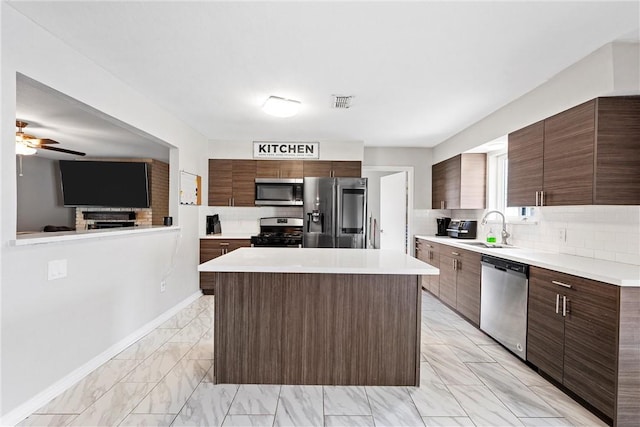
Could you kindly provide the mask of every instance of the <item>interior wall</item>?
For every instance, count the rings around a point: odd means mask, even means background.
[[[18,13],[6,1],[1,4],[1,70],[0,139],[7,142],[14,138],[15,121],[16,75],[17,71],[175,147],[171,149],[170,214],[181,228],[152,233],[115,236],[37,245],[17,246],[11,244],[16,235],[17,187],[14,144],[0,144],[0,263],[1,281],[0,330],[2,351],[0,387],[0,412],[6,419],[26,406],[29,401],[172,307],[199,291],[198,264],[198,209],[192,206],[179,206],[179,169],[206,176],[201,162],[208,143],[206,138],[142,96],[137,92]],[[47,265],[50,260],[67,259],[68,276],[54,281],[47,281]],[[166,292],[160,293],[160,280],[166,280]]]
[[[17,176],[17,232],[41,231],[45,225],[75,227],[75,208],[63,207],[59,168],[57,162],[53,160],[32,155],[33,156],[22,156],[22,176]],[[19,159],[16,159],[18,170],[19,168]]]
[[[364,152],[363,167],[368,166],[410,166],[414,168],[414,210],[431,209],[431,178],[432,148],[401,148],[379,147],[365,147]]]
[[[636,43],[611,43],[606,45],[554,76],[544,83],[464,130],[434,147],[433,152],[433,163],[440,162],[484,143],[495,139],[596,97],[626,94],[640,94],[640,66],[639,55],[640,45]]]

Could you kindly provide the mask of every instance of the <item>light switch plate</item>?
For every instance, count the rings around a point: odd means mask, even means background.
[[[60,260],[52,260],[48,262],[48,280],[54,280],[66,277],[67,275],[67,259],[62,259]]]

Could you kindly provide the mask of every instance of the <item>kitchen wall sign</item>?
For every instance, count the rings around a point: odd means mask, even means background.
[[[308,159],[319,159],[319,142],[281,142],[253,141],[253,158],[272,158],[297,159],[301,158]]]

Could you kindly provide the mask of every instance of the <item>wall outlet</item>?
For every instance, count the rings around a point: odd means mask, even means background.
[[[166,281],[164,280],[162,280],[160,284],[160,293],[165,292],[166,288]]]
[[[561,242],[566,242],[566,228],[560,228],[559,231],[558,236],[558,240]]]
[[[54,280],[66,277],[67,275],[67,259],[61,259],[59,260],[52,260],[48,262],[48,280]]]

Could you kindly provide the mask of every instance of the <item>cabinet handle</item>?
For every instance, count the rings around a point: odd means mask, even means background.
[[[432,260],[433,260],[433,251],[430,251],[429,254],[429,259]]]
[[[544,191],[540,191],[540,206],[545,206],[544,197],[545,197],[545,193]]]
[[[458,260],[454,259],[453,260],[453,270],[456,270],[457,263],[455,262]]]
[[[559,312],[559,303],[560,295],[558,294],[556,294],[556,298],[555,313],[558,314]]]
[[[566,317],[567,311],[567,300],[566,296],[563,296],[563,302],[562,313],[563,317]]]
[[[537,191],[535,193],[535,206],[538,207],[539,205],[539,193],[541,192]]]
[[[572,288],[572,286],[568,284],[562,282],[556,281],[552,281],[553,284],[561,286],[567,288]]]

